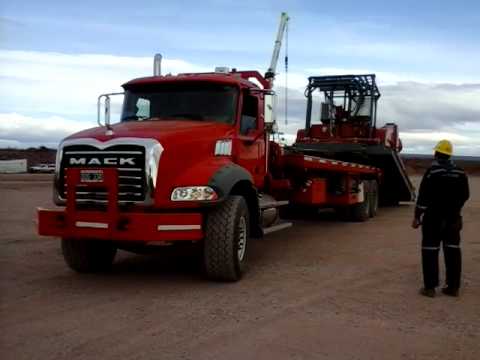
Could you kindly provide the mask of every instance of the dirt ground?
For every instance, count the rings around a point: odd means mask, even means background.
[[[0,358],[6,359],[323,359],[480,359],[480,197],[480,177],[471,178],[472,198],[464,212],[463,250],[464,254],[464,286],[460,299],[441,296],[431,299],[417,295],[421,282],[419,258],[420,234],[409,227],[412,215],[412,205],[381,209],[378,217],[364,224],[340,223],[328,211],[311,220],[296,222],[294,227],[250,244],[250,270],[241,282],[230,284],[208,282],[199,274],[187,255],[167,255],[145,256],[120,253],[110,274],[98,275],[78,275],[64,266],[58,240],[35,235],[35,206],[51,206],[51,184],[49,176],[0,176]]]

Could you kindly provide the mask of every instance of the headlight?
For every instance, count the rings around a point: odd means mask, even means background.
[[[179,187],[174,189],[171,195],[171,201],[209,201],[218,199],[218,195],[216,193],[211,187],[207,186],[192,186],[188,187]]]

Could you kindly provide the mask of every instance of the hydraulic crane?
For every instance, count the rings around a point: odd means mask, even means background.
[[[281,14],[279,26],[276,39],[274,44],[274,48],[269,68],[265,74],[265,78],[273,87],[273,82],[275,77],[277,65],[282,44],[282,40],[287,29],[289,20],[289,16],[286,12],[282,12]],[[286,58],[286,66],[288,61],[288,58]]]

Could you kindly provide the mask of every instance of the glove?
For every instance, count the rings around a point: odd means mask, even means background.
[[[413,229],[417,229],[421,224],[421,221],[419,219],[415,218],[414,218],[411,225]]]

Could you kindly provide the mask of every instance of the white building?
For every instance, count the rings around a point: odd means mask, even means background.
[[[27,172],[27,160],[25,159],[17,159],[15,160],[0,160],[0,173],[23,173]]]

